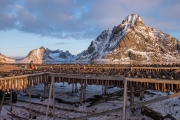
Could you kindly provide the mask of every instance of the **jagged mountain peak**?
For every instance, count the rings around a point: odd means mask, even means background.
[[[137,14],[131,14],[127,16],[122,22],[122,24],[126,24],[135,25],[133,24],[137,25],[135,24],[140,23],[143,25],[144,25],[144,23],[140,16]]]
[[[46,49],[43,47],[39,47],[41,48],[37,48],[30,51],[29,54],[23,59],[19,61],[21,62],[25,62],[26,63],[32,61],[35,63],[42,63],[42,59],[44,55],[44,53]]]
[[[126,17],[122,22],[122,23],[117,26],[116,26],[111,30],[105,30],[93,41],[91,43],[87,50],[83,52],[83,54],[77,59],[80,60],[84,61],[99,60],[97,61],[105,60],[112,61],[110,60],[125,61],[129,60],[128,61],[132,60],[139,61],[172,61],[180,59],[180,42],[176,39],[167,34],[153,28],[146,26],[140,16],[136,14],[131,14]]]
[[[55,50],[51,50],[48,48],[44,49],[48,52],[54,52],[52,53],[59,52],[61,51],[59,49]]]
[[[69,50],[67,50],[64,52],[69,54],[70,53]]]
[[[44,49],[44,50],[46,49],[42,46],[38,49]]]

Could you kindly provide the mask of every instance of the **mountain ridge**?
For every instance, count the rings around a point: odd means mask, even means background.
[[[56,50],[51,50],[47,48],[41,47],[30,51],[28,55],[23,59],[18,62],[22,63],[26,63],[32,60],[36,63],[52,62],[57,61],[68,61],[72,62],[77,61],[75,62],[87,61],[85,62],[94,61],[110,61],[129,62],[133,61],[144,62],[169,62],[178,61],[180,58],[180,41],[173,37],[161,31],[145,25],[144,21],[142,19],[139,15],[135,14],[130,14],[123,20],[121,24],[113,27],[113,29],[107,29],[102,32],[96,39],[92,41],[87,49],[76,55],[72,55],[69,51],[63,51],[58,49]],[[2,61],[6,60],[3,56]]]
[[[50,62],[65,61],[74,61],[76,57],[75,55],[72,55],[67,49],[64,53],[63,50],[58,50],[60,49],[55,50],[51,50],[47,48],[45,49],[42,45],[42,47],[31,50],[27,56],[23,59],[18,62],[23,63],[27,63],[31,61],[33,61],[35,63],[43,63]]]
[[[116,26],[111,30],[106,30],[101,33],[96,39],[97,40],[92,41],[90,45],[83,55],[81,55],[78,59],[79,61],[83,60],[88,61],[142,61],[157,61],[155,62],[164,61],[175,61],[179,59],[180,58],[179,54],[180,48],[180,42],[176,39],[167,34],[153,28],[146,26],[142,19],[141,19],[139,15],[135,14],[131,14],[126,17],[122,22],[122,23],[117,26]]]
[[[11,63],[15,62],[15,59],[8,57],[0,53],[0,63]]]

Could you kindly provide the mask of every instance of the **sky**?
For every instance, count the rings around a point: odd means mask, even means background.
[[[58,49],[64,51],[69,50],[69,52],[75,55],[79,53],[88,48],[92,40],[95,40],[105,29],[109,28],[111,29],[115,26],[121,24],[123,20],[130,14],[138,14],[142,19],[146,25],[166,33],[180,40],[180,0],[0,0],[0,53],[12,57],[19,56],[24,57],[28,54],[30,50],[38,48],[42,46],[49,49],[54,50]]]

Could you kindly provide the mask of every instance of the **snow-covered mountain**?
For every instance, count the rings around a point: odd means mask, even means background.
[[[22,63],[20,62],[25,63],[30,63],[28,62],[33,61],[35,63],[42,63],[43,62],[43,58],[45,50],[45,48],[43,47],[41,47],[30,51],[28,55],[23,59],[18,62]]]
[[[14,63],[15,61],[15,59],[11,58],[1,54],[0,52],[0,63]]]
[[[76,58],[76,56],[71,54],[70,52],[69,54],[69,51],[62,52],[64,51],[57,49],[59,50],[54,50],[54,51],[47,48],[45,49],[44,47],[40,47],[40,48],[35,49],[29,52],[29,54],[23,59],[18,62],[23,63],[30,63],[28,62],[33,61],[35,63],[51,62],[66,61],[74,61]]]
[[[70,61],[74,60],[76,56],[71,54],[70,52],[69,54],[69,51],[62,52],[64,51],[57,49],[59,50],[55,50],[53,51],[47,48],[46,47],[44,58],[43,56],[43,60],[50,61],[48,60],[62,61],[69,60]]]
[[[124,19],[120,25],[116,26],[111,30],[109,29],[105,30],[93,41],[91,43],[87,50],[80,56],[76,60],[83,61],[89,61],[93,60],[102,61],[128,61],[132,60],[137,61],[174,61],[179,60],[180,56],[179,51],[180,53],[180,42],[176,39],[167,34],[153,28],[146,26],[140,16],[136,14],[133,14],[129,15]]]

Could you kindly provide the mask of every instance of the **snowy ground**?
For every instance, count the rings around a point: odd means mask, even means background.
[[[75,118],[92,114],[109,110],[122,107],[123,103],[123,98],[119,97],[118,99],[99,104],[95,105],[91,107],[85,107],[91,103],[87,102],[82,105],[83,106],[76,107],[75,104],[70,105],[72,104],[58,103],[56,100],[55,107],[56,107],[55,112],[56,120],[63,120]],[[177,120],[180,120],[180,101],[177,96],[177,98],[174,98],[147,105],[150,108],[160,113],[164,116],[168,114],[172,114]],[[80,92],[71,94],[72,89],[72,85],[68,85],[66,82],[63,86],[63,83],[56,83],[55,86],[55,94],[56,98],[60,98],[66,101],[71,102],[79,102]],[[27,119],[24,120],[27,120],[29,114],[28,107],[29,109],[29,104],[28,102],[29,98],[28,96],[24,96],[22,91],[21,90],[19,96],[18,94],[18,99],[19,101],[17,103],[13,104],[13,108],[12,113]],[[45,120],[45,116],[48,99],[46,99],[42,101],[38,98],[32,98],[32,116],[35,117],[35,115],[37,120]],[[102,86],[90,85],[88,85],[86,89],[86,98],[91,98],[95,95],[102,95]],[[122,118],[122,111],[117,112],[105,115],[107,116],[102,116],[90,118],[87,120],[121,120]],[[130,120],[142,120],[142,118],[145,118],[145,120],[152,120],[152,119],[146,116],[144,116],[140,113],[140,109],[136,108],[138,109],[133,113],[129,111],[131,110],[127,110],[127,118]],[[2,109],[0,117],[0,120],[19,120],[15,118],[11,118],[11,117],[8,113],[10,112],[6,109],[10,109],[9,105],[5,104]],[[145,94],[145,98],[143,100],[145,101],[159,97],[166,96],[167,94],[168,93],[163,93],[156,91],[151,90],[150,92],[155,94],[156,95],[150,94]],[[32,92],[33,96],[38,94],[43,95],[43,86],[42,84],[37,86],[32,87]],[[116,91],[120,90],[120,88],[115,87],[113,88],[108,89],[108,93],[112,93]],[[52,109],[50,108],[49,112],[49,116],[46,120],[51,120],[52,118]],[[135,96],[135,103],[136,103],[140,102],[139,98]],[[80,88],[80,85],[78,85],[78,88]],[[129,100],[128,103],[126,104],[129,104]],[[5,102],[8,103],[8,101]]]

